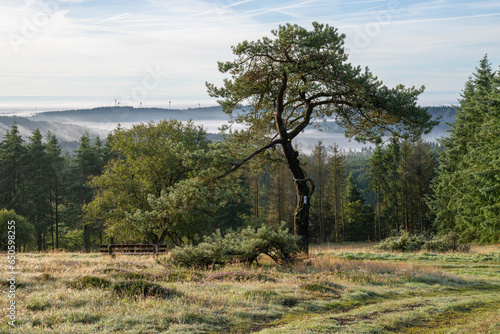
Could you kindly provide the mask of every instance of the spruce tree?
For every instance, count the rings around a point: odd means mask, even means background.
[[[331,198],[334,221],[334,238],[335,242],[339,242],[339,226],[344,226],[343,211],[343,204],[345,191],[347,170],[345,158],[337,143],[334,143],[333,147],[330,148],[330,156],[329,165],[331,178],[330,185],[330,191],[329,191]]]
[[[46,145],[43,141],[43,136],[37,128],[29,139],[27,147],[26,172],[26,176],[24,181],[26,196],[26,205],[23,211],[30,222],[34,225],[37,242],[37,246],[39,251],[46,249],[46,245],[47,229],[50,224],[50,216],[51,208],[49,200],[50,196],[50,189],[49,185],[50,175],[49,157],[46,151]]]
[[[26,149],[24,145],[24,141],[18,131],[18,127],[15,123],[9,131],[8,129],[0,146],[0,207],[8,209],[13,209],[17,213],[21,213],[24,200],[23,195],[22,186],[24,178],[23,173],[25,171],[24,164],[26,156]]]
[[[317,227],[317,234],[319,237],[319,243],[325,242],[327,234],[325,231],[326,217],[325,217],[327,201],[326,200],[326,189],[328,176],[327,162],[328,164],[328,152],[322,141],[318,141],[313,150],[311,156],[310,177],[316,181],[316,189],[315,191],[316,195],[311,205],[311,228]]]
[[[437,177],[433,186],[435,194],[431,201],[432,210],[436,217],[436,224],[438,229],[444,231],[450,230],[458,232],[462,240],[467,241],[496,242],[500,241],[499,202],[500,195],[499,186],[499,180],[500,171],[498,163],[500,135],[498,123],[500,119],[499,104],[499,77],[493,70],[486,55],[481,61],[476,71],[468,80],[465,85],[457,112],[456,121],[451,128],[449,137],[441,142],[445,149],[439,159],[440,164]]]

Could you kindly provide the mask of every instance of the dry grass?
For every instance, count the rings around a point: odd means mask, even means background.
[[[500,244],[495,244],[493,245],[472,245],[471,248],[471,253],[476,254],[481,254],[496,253],[500,252]]]
[[[150,256],[118,256],[114,259],[96,254],[84,254],[57,252],[42,254],[18,254],[16,302],[17,308],[17,328],[10,328],[6,320],[6,308],[2,307],[0,333],[247,333],[251,332],[274,333],[399,333],[464,333],[461,328],[465,326],[472,332],[498,333],[500,329],[499,315],[500,303],[500,253],[495,246],[474,248],[472,254],[406,254],[373,252],[367,244],[313,247],[311,257],[288,267],[277,266],[269,260],[261,259],[259,267],[229,266],[208,271],[201,271],[173,267]],[[124,282],[140,282],[151,290],[123,290]],[[8,304],[7,294],[1,294],[0,302],[3,306]],[[2,287],[6,289],[5,269],[2,273]]]

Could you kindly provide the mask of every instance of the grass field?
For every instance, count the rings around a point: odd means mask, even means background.
[[[172,267],[166,257],[156,259],[151,256],[118,256],[114,259],[96,254],[66,253],[18,253],[15,296],[17,325],[13,328],[8,324],[7,309],[9,303],[6,270],[2,270],[1,318],[0,333],[252,333],[500,333],[500,246],[474,247],[469,254],[401,253],[381,253],[370,250],[369,245],[358,244],[315,247],[311,250],[311,257],[291,267],[280,267],[263,258],[258,267],[228,266],[208,271],[200,271]],[[4,262],[7,267],[7,254]]]

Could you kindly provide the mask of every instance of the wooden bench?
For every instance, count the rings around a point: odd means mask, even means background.
[[[164,254],[168,252],[168,246],[161,244],[112,244],[104,245],[106,244],[101,244],[99,249],[101,254],[111,255],[113,257],[118,254],[129,255],[155,255]]]

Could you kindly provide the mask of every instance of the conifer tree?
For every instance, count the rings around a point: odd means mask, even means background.
[[[386,235],[382,233],[381,222],[381,214],[384,201],[385,198],[383,189],[384,189],[386,170],[383,161],[384,156],[384,152],[381,144],[378,144],[370,160],[370,172],[371,186],[375,193],[375,224],[374,229],[375,233],[375,237],[381,239]]]
[[[43,136],[37,128],[29,139],[27,147],[26,172],[24,184],[26,195],[26,206],[23,211],[30,222],[34,225],[37,242],[38,251],[45,250],[46,245],[47,229],[50,224],[50,216],[51,208],[49,200],[50,196],[49,179],[49,157],[46,151],[46,146],[43,140]]]
[[[346,166],[345,157],[339,148],[338,144],[334,143],[330,150],[331,153],[329,163],[331,179],[330,184],[330,190],[334,222],[334,238],[335,242],[339,242],[339,226],[344,226],[343,211],[343,203],[345,190],[347,169]]]
[[[345,216],[345,225],[343,229],[343,239],[346,241],[365,241],[374,237],[373,230],[374,215],[372,207],[369,205],[365,205],[365,200],[361,192],[359,191],[357,183],[352,173],[350,173],[347,181],[345,199],[345,208],[344,212]]]
[[[25,170],[24,166],[26,157],[26,149],[24,145],[24,141],[19,133],[18,127],[15,123],[9,131],[8,129],[0,146],[0,206],[7,209],[14,209],[16,213],[21,212],[24,201],[23,196],[22,187],[24,179],[23,174]]]
[[[311,205],[312,211],[312,217],[313,227],[315,224],[318,228],[317,233],[319,237],[319,243],[325,243],[327,234],[326,231],[326,219],[325,215],[327,210],[326,189],[328,183],[327,180],[329,178],[327,166],[328,162],[328,152],[322,141],[318,141],[313,150],[311,156],[310,176],[316,181],[316,195]]]
[[[477,240],[483,242],[498,242],[500,238],[499,200],[500,196],[499,186],[498,145],[500,138],[498,125],[500,117],[499,96],[499,81],[498,74],[493,71],[487,56],[484,56],[475,72],[465,84],[455,122],[451,128],[449,138],[443,139],[441,143],[445,149],[439,159],[440,165],[438,171],[438,176],[433,186],[435,194],[431,202],[432,210],[436,217],[436,226],[443,231],[451,230],[458,232],[462,240],[467,241]]]
[[[309,31],[297,25],[287,24],[272,32],[274,37],[251,42],[244,41],[232,49],[237,57],[234,61],[219,63],[219,70],[232,76],[224,81],[224,87],[219,88],[212,84],[206,84],[211,96],[219,98],[224,111],[233,116],[234,120],[249,125],[248,138],[262,138],[263,134],[268,135],[269,142],[254,151],[219,177],[226,176],[257,155],[275,146],[280,146],[295,185],[296,205],[294,216],[294,233],[301,237],[300,245],[302,251],[307,252],[309,240],[309,210],[315,183],[305,174],[292,141],[314,120],[335,117],[337,123],[345,127],[347,135],[361,139],[371,139],[391,131],[409,131],[415,134],[430,131],[435,124],[426,110],[416,105],[417,97],[424,89],[406,88],[401,85],[391,89],[385,86],[371,73],[347,62],[348,54],[343,47],[345,37],[332,27],[314,22],[313,29]],[[240,108],[243,104],[249,108]]]
[[[400,229],[401,215],[401,186],[402,180],[400,172],[401,154],[401,146],[397,137],[392,137],[384,156],[384,167],[387,173],[384,185],[384,189],[386,201],[386,219],[390,229],[394,229],[399,233]]]
[[[61,155],[62,149],[55,135],[49,132],[47,135],[47,142],[46,147],[49,163],[47,170],[49,181],[50,190],[51,216],[52,221],[51,225],[52,243],[52,247],[58,249],[59,247],[59,228],[61,220],[61,212],[60,208],[63,201],[64,189],[65,172],[64,159]]]

